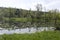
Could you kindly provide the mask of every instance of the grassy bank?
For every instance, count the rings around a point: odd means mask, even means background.
[[[5,35],[0,35],[0,40],[60,40],[60,32],[58,31],[53,31],[55,32],[51,31],[49,32],[45,32],[37,33],[39,32],[32,34],[12,34],[8,35],[4,34]]]

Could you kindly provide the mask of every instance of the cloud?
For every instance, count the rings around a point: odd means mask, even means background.
[[[46,7],[48,9],[59,9],[60,11],[60,0],[57,0],[53,1],[47,4]]]
[[[42,4],[44,8],[45,5],[46,9],[56,9],[56,8],[60,9],[60,5],[58,4],[60,4],[60,0],[0,0],[0,6],[7,7],[12,7],[16,8],[14,7],[19,8],[28,9],[32,8],[30,9],[35,10],[35,7],[37,3]]]

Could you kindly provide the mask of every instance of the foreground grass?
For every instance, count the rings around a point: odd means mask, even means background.
[[[39,32],[31,34],[14,34],[6,35],[8,34],[0,35],[0,40],[60,40],[60,32],[58,31],[50,31],[48,32],[40,32],[39,34]]]

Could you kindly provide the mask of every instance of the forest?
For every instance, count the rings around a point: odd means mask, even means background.
[[[60,14],[59,10],[55,9],[56,10],[49,10],[48,12],[44,11],[41,10],[41,7],[37,6],[36,10],[37,9],[36,11],[32,11],[31,9],[29,10],[22,9],[14,8],[10,8],[0,7],[0,27],[5,28],[14,28],[12,29],[17,28],[23,28],[28,27],[28,28],[32,27],[36,27],[38,30],[38,27],[59,27],[60,29]]]
[[[42,7],[42,5],[39,4],[37,4],[37,6],[36,6],[36,10],[31,10],[31,9],[27,10],[26,9],[11,8],[10,6],[8,9],[7,7],[0,7],[0,28],[5,28],[3,29],[2,30],[0,29],[0,40],[60,40],[60,11],[58,9],[50,10],[47,11],[45,10],[44,12]],[[18,33],[15,32],[17,30],[14,30],[14,29],[23,29],[23,28],[29,28],[29,29],[33,27],[37,29],[35,30],[36,32],[35,33],[24,33],[24,34],[23,33],[22,34],[20,33],[21,30],[17,31]],[[53,31],[46,31],[46,30],[42,31],[41,32],[39,31],[38,30],[40,30],[39,27],[55,27],[53,28],[54,29]],[[5,30],[10,28],[12,28],[13,30]],[[4,29],[7,34],[4,33]],[[8,34],[8,33],[13,33],[13,34]],[[1,35],[1,33],[3,33],[3,35]],[[29,32],[32,30],[29,30]],[[27,31],[26,29],[25,31]],[[14,30],[14,31],[13,30]],[[36,30],[37,30],[37,31]],[[23,31],[24,32],[24,31]],[[19,33],[19,34],[18,34]]]

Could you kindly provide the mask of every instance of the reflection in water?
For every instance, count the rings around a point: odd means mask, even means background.
[[[17,29],[13,30],[3,29],[0,30],[0,34],[11,34],[15,33],[19,34],[23,33],[21,34],[26,33],[35,33],[37,31],[36,28],[32,27],[30,29],[28,28]],[[54,29],[53,28],[55,27],[39,27],[38,30],[38,32],[45,31],[43,30],[48,31],[53,31]],[[29,32],[29,30],[30,30],[30,31]]]

